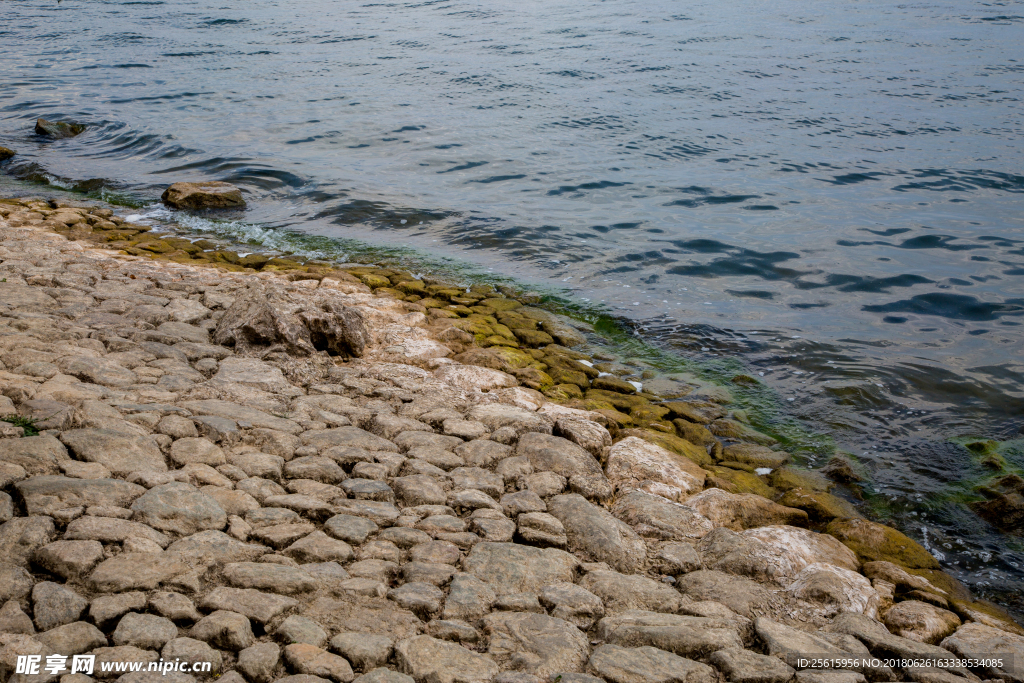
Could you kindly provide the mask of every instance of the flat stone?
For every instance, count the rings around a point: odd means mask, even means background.
[[[614,516],[632,527],[640,536],[662,540],[698,540],[708,534],[714,527],[711,521],[691,507],[672,502],[658,495],[654,495],[641,491],[633,491],[617,499],[611,510]]]
[[[623,574],[608,570],[595,570],[587,573],[579,583],[581,587],[600,597],[608,611],[641,610],[662,611],[672,613],[678,611],[683,601],[682,597],[676,589],[666,584],[641,575]]]
[[[334,636],[330,641],[330,649],[350,661],[356,670],[369,672],[386,664],[393,652],[394,642],[392,638],[378,634],[355,632],[346,632]]]
[[[238,670],[242,672],[248,680],[254,683],[271,683],[275,678],[274,674],[280,660],[280,649],[278,644],[264,642],[255,644],[239,652],[236,666]]]
[[[544,587],[538,596],[540,603],[549,610],[552,616],[566,621],[587,632],[594,623],[605,615],[605,609],[601,598],[580,586],[567,582],[555,582]]]
[[[277,430],[292,434],[300,434],[304,429],[296,422],[283,418],[279,418],[257,409],[217,399],[206,399],[208,400],[188,401],[180,403],[180,407],[187,409],[197,416],[208,415],[244,423],[254,428],[264,428]]]
[[[460,645],[421,635],[399,641],[395,647],[395,657],[398,668],[401,672],[411,676],[419,683],[428,681],[442,683],[490,683],[499,670],[497,664],[490,658],[471,651]]]
[[[404,507],[411,507],[419,505],[442,505],[446,503],[447,495],[441,486],[430,476],[421,474],[395,478],[392,484],[398,502]]]
[[[709,662],[722,671],[730,683],[786,683],[792,680],[796,672],[782,661],[774,657],[768,657],[737,647],[718,650],[710,656]]]
[[[970,622],[959,627],[955,633],[942,641],[941,646],[961,657],[975,659],[986,659],[1003,658],[1003,666],[989,666],[983,670],[993,677],[1005,680],[1019,681],[1024,680],[1024,637],[996,628],[975,622]]]
[[[173,622],[167,618],[154,615],[129,612],[120,621],[112,636],[112,640],[116,646],[129,645],[145,649],[159,650],[169,641],[177,637],[178,631]]]
[[[307,431],[302,433],[300,437],[303,444],[311,446],[322,452],[328,449],[338,447],[356,447],[365,449],[369,451],[378,451],[399,452],[399,447],[390,441],[354,426],[345,426],[332,429]]]
[[[285,643],[304,643],[320,648],[326,643],[328,635],[318,623],[306,617],[299,615],[293,615],[288,617],[275,629],[274,634],[277,639]]]
[[[222,610],[218,610],[200,620],[192,629],[191,633],[194,638],[208,643],[217,648],[236,652],[247,648],[253,645],[254,638],[249,619],[238,613]]]
[[[167,531],[185,536],[209,529],[220,530],[226,526],[227,516],[225,512],[215,500],[186,483],[174,482],[152,488],[135,501],[131,508],[134,512],[134,519],[162,531]]]
[[[15,486],[25,503],[26,509],[29,515],[48,515],[62,509],[93,506],[127,507],[147,490],[141,486],[116,479],[78,479],[60,476],[47,476],[34,477],[18,482]]]
[[[858,658],[863,660],[863,652],[844,649],[818,634],[806,632],[780,623],[764,617],[760,617],[755,620],[755,628],[758,636],[764,644],[768,655],[775,657],[796,668],[802,668],[800,660],[808,653],[814,653],[820,657]],[[870,662],[848,668],[867,674],[870,670],[873,675],[868,676],[872,680],[896,680],[890,669],[884,668],[875,670],[870,668]]]
[[[170,451],[170,458],[177,467],[182,467],[191,463],[200,463],[215,467],[226,463],[225,455],[221,448],[206,438],[198,437],[194,438],[180,438],[173,442]]]
[[[194,622],[199,620],[201,616],[196,609],[194,604],[189,598],[179,593],[168,591],[159,591],[149,597],[148,606],[155,612],[173,622]]]
[[[165,552],[160,554],[144,553],[125,553],[103,561],[93,570],[88,579],[89,584],[93,590],[101,592],[120,592],[132,590],[154,590],[163,582],[186,571],[188,567],[177,554]]]
[[[604,509],[594,505],[578,494],[568,494],[554,497],[548,503],[549,512],[561,522],[565,528],[569,548],[575,552],[584,554],[598,561],[602,561],[625,573],[631,573],[641,570],[646,560],[646,546],[643,540],[628,526],[614,517]]]
[[[0,525],[0,558],[9,563],[25,566],[33,556],[37,549],[49,543],[55,532],[54,519],[44,516],[31,516],[27,517],[16,517]]]
[[[638,610],[631,610],[605,617],[598,622],[596,633],[598,638],[608,643],[628,647],[651,646],[682,656],[704,660],[713,652],[727,648],[743,648],[738,622],[732,620],[680,615]]]
[[[769,592],[761,585],[745,577],[736,576],[713,570],[698,570],[678,577],[677,584],[679,591],[695,600],[720,602],[738,614],[749,618],[765,612],[770,600]]]
[[[45,475],[52,475],[60,473],[60,465],[70,459],[67,450],[59,440],[48,434],[13,439],[0,439],[0,462],[21,467],[28,476]]]
[[[705,471],[693,461],[637,437],[627,437],[613,446],[609,451],[606,466],[607,477],[620,492],[639,490],[664,497],[672,501],[680,502],[690,495],[704,489]]]
[[[483,626],[490,638],[488,652],[499,664],[515,662],[524,670],[546,680],[558,671],[581,669],[589,657],[589,645],[586,635],[573,625],[563,620],[545,615],[525,612],[496,612],[482,618]]]
[[[36,564],[51,573],[68,580],[74,580],[82,577],[89,573],[104,557],[104,552],[102,544],[95,540],[88,541],[64,540],[55,542],[39,547],[34,553],[33,560]]]
[[[284,565],[269,563],[242,562],[229,564],[224,567],[224,578],[235,587],[245,589],[250,588],[288,595],[303,593],[315,590],[317,585],[314,579],[301,569]]]
[[[32,590],[33,613],[35,618],[35,627],[41,631],[46,631],[60,626],[78,621],[89,605],[87,600],[66,586],[46,581],[35,584]]]
[[[517,523],[517,532],[521,541],[529,544],[550,547],[564,548],[568,542],[565,529],[561,522],[554,516],[541,512],[531,512],[518,515]]]
[[[456,446],[454,452],[462,458],[467,465],[484,468],[492,468],[500,461],[512,455],[513,449],[509,446],[490,440],[475,440]]]
[[[595,649],[589,660],[588,665],[591,671],[612,683],[676,683],[684,681],[688,683],[716,683],[718,679],[716,672],[710,666],[651,647],[626,648],[615,645],[603,645]]]
[[[378,525],[371,520],[360,517],[342,514],[333,516],[324,523],[324,530],[332,536],[348,543],[358,545],[364,542],[370,534],[375,532],[379,529]]]
[[[79,460],[101,464],[118,476],[124,476],[137,471],[167,471],[167,465],[156,441],[150,436],[131,435],[106,429],[75,429],[61,433],[61,440]]]
[[[221,381],[241,384],[269,392],[292,395],[296,388],[285,377],[280,369],[256,358],[233,356],[222,359],[214,379]]]
[[[186,637],[177,637],[168,641],[161,650],[161,658],[165,661],[172,661],[179,660],[185,662],[192,662],[192,665],[210,663],[209,675],[219,676],[223,665],[223,658],[221,653],[204,642]],[[223,682],[225,678],[219,678]]]
[[[143,538],[153,541],[165,549],[172,541],[165,535],[144,524],[127,520],[108,517],[84,516],[69,523],[63,537],[68,540],[92,540],[107,543],[120,543],[129,538]]]
[[[717,488],[712,488],[687,498],[686,504],[711,521],[716,527],[723,526],[736,531],[763,526],[775,525],[808,526],[807,513],[802,510],[784,507],[755,494],[733,494]]]
[[[324,520],[332,516],[334,510],[331,504],[308,495],[296,494],[287,494],[267,497],[262,502],[265,507],[281,507],[289,509],[317,521]]]
[[[386,668],[380,667],[356,678],[354,682],[363,683],[414,683],[415,679],[409,676]]]
[[[598,459],[603,459],[604,450],[612,445],[612,437],[606,428],[594,421],[579,417],[566,416],[557,418],[553,430],[554,435],[570,440],[586,450]]]
[[[413,581],[405,583],[401,586],[388,591],[387,597],[399,606],[412,612],[427,621],[440,612],[441,606],[444,601],[445,595],[440,589],[430,583]]]
[[[114,621],[130,611],[141,611],[146,607],[147,597],[145,593],[136,591],[110,595],[97,596],[91,601],[89,609],[89,616],[91,620],[104,630],[110,630]]]
[[[285,555],[302,563],[336,561],[341,562],[348,562],[353,558],[354,554],[351,546],[347,543],[330,537],[320,531],[316,531],[286,547],[284,551]]]
[[[490,586],[498,594],[521,592],[537,592],[546,585],[558,581],[573,582],[580,561],[567,552],[551,548],[543,549],[509,543],[482,542],[474,546],[463,562],[463,569]]]
[[[795,575],[787,588],[787,593],[797,598],[817,606],[817,612],[827,618],[842,612],[853,612],[877,618],[881,601],[878,593],[869,581],[859,573],[824,562],[816,562],[805,567]],[[955,620],[942,635],[949,635],[960,623],[959,618],[949,612],[945,612]],[[909,627],[914,621],[907,610],[909,621],[903,622]],[[936,642],[940,637],[934,636],[930,642]],[[929,625],[936,623],[928,620]]]
[[[568,478],[571,490],[584,493],[588,498],[605,500],[611,497],[613,486],[607,479],[598,462],[592,455],[579,446],[568,440],[536,432],[525,433],[519,440],[516,449],[516,455],[527,457],[535,471],[549,471]]]
[[[289,644],[283,650],[283,655],[290,668],[298,673],[318,676],[342,683],[349,683],[355,678],[348,661],[343,658],[311,645],[303,643]]]
[[[174,553],[205,565],[214,564],[223,564],[231,562],[253,561],[271,551],[269,547],[253,543],[245,543],[216,530],[207,530],[192,535],[174,542],[167,548],[168,552]]]
[[[232,588],[220,586],[213,589],[201,602],[201,607],[206,610],[223,610],[240,613],[251,619],[264,624],[298,606],[298,602],[292,598],[263,592],[253,589]]]

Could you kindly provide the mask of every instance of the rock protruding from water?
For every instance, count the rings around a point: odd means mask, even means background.
[[[168,187],[161,196],[162,201],[173,208],[194,210],[209,209],[243,208],[246,204],[238,187],[225,182],[215,181],[197,182],[181,182],[175,183]]]
[[[0,146],[0,161],[4,161],[11,158],[16,155],[16,152],[6,147]]]
[[[55,139],[60,139],[74,137],[82,133],[86,129],[85,125],[77,123],[64,121],[49,121],[40,117],[36,122],[35,129],[35,134],[46,136]],[[4,158],[0,153],[0,159]]]

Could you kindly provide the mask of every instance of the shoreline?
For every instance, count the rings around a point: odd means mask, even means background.
[[[820,473],[787,466],[791,454],[770,447],[774,439],[749,427],[709,387],[657,404],[626,382],[579,361],[582,334],[557,317],[493,291],[454,289],[387,268],[340,271],[317,264],[264,263],[262,273],[206,267],[86,246],[86,235],[118,231],[112,212],[3,200],[0,221],[0,414],[18,414],[41,433],[23,437],[7,425],[0,446],[3,477],[0,580],[0,671],[11,673],[16,654],[82,654],[149,657],[202,653],[232,683],[305,675],[338,681],[439,681],[545,683],[550,680],[665,680],[683,670],[699,681],[743,681],[743,670],[772,671],[776,681],[846,681],[795,661],[816,648],[837,657],[1024,654],[1024,630],[995,605],[975,600],[926,549],[897,530],[863,519]],[[858,665],[871,680],[968,681],[1020,675],[1018,671],[941,666],[927,672]],[[54,612],[44,598],[48,589],[80,608]],[[131,624],[146,618],[163,630],[159,643]],[[249,666],[258,653],[268,663],[261,675]],[[853,478],[837,461],[832,476]]]

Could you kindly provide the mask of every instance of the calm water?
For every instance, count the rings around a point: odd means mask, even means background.
[[[947,438],[968,432],[1017,439],[1024,412],[1024,234],[1021,101],[1024,89],[1024,7],[1021,2],[741,2],[593,1],[326,3],[67,0],[47,3],[5,2],[0,23],[0,142],[22,153],[5,172],[85,189],[105,188],[152,200],[171,181],[204,177],[233,181],[249,193],[250,209],[236,228],[255,236],[283,228],[457,256],[495,272],[560,287],[636,321],[648,340],[704,356],[738,352],[781,392],[793,414],[860,456],[898,523],[945,555],[949,567],[981,590],[1019,587],[1024,551],[958,506],[922,504],[975,467]],[[43,142],[30,133],[36,116],[77,119],[91,127],[73,141]]]

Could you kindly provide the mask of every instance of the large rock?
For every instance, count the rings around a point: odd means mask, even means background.
[[[646,544],[629,526],[612,516],[609,512],[589,502],[578,494],[557,495],[548,502],[549,512],[560,521],[565,528],[569,548],[575,552],[585,554],[597,561],[607,562],[610,566],[624,573],[632,573],[640,571],[646,561]]]
[[[25,566],[38,548],[47,544],[51,541],[55,531],[54,521],[50,517],[42,516],[32,516],[28,517],[16,517],[0,525],[0,561]]]
[[[803,568],[815,563],[826,563],[852,571],[858,570],[860,565],[853,553],[830,536],[794,527],[780,525],[756,528],[739,533],[723,527],[716,529],[701,540],[698,547],[705,564],[709,568],[747,576],[762,581],[771,580],[786,586]]]
[[[212,379],[217,381],[241,384],[272,393],[278,393],[288,395],[298,395],[301,391],[289,382],[279,368],[258,359],[233,356],[221,361],[217,372]]]
[[[74,580],[82,577],[104,559],[104,551],[101,543],[94,540],[61,540],[42,546],[35,551],[33,558],[35,564],[50,572],[67,580]]]
[[[598,639],[611,644],[627,647],[651,646],[682,656],[704,660],[712,653],[722,649],[743,647],[739,623],[731,620],[661,613],[648,611],[633,610],[603,618],[598,623],[595,635]]]
[[[873,669],[861,644],[856,642],[846,643],[846,647],[841,647],[823,634],[812,633],[795,628],[764,617],[760,617],[755,620],[755,629],[758,636],[765,646],[767,654],[780,659],[795,668],[808,668],[810,664],[800,661],[808,659],[807,655],[812,654],[817,657],[824,657],[850,660],[851,665],[845,668],[864,673],[872,672],[878,674],[869,676],[870,680],[896,680],[889,668]]]
[[[320,290],[307,297],[291,297],[283,290],[260,283],[255,283],[235,297],[235,301],[218,322],[213,341],[219,344],[233,346],[240,352],[262,349],[279,344],[289,353],[304,356],[323,351],[342,356],[361,356],[371,339],[359,309],[341,304],[333,294]]]
[[[593,652],[588,664],[591,671],[612,683],[718,683],[718,675],[710,666],[651,647],[626,648],[615,645],[602,645]]]
[[[930,644],[936,644],[954,632],[962,624],[960,619],[956,614],[925,602],[913,600],[906,600],[896,604],[887,611],[882,621],[892,634]]]
[[[240,189],[226,182],[214,181],[203,181],[201,182],[180,182],[172,184],[161,194],[161,200],[166,204],[174,208],[195,210],[206,209],[240,208],[246,206]]]
[[[64,536],[65,540],[93,540],[108,543],[121,543],[130,538],[143,538],[154,542],[162,548],[166,548],[171,543],[170,538],[145,524],[122,519],[87,515],[79,518],[68,524]]]
[[[714,570],[697,570],[678,577],[677,585],[682,593],[697,601],[715,601],[723,604],[736,613],[749,618],[766,612],[772,602],[770,593],[765,587],[745,577],[735,576]]]
[[[975,622],[971,622],[963,625],[952,635],[942,641],[942,647],[964,658],[981,659],[1002,659],[1002,666],[989,666],[984,669],[991,677],[1019,682],[1024,680],[1024,637]]]
[[[74,137],[85,131],[86,126],[75,122],[63,121],[50,121],[42,118],[38,118],[35,125],[34,132],[38,135],[45,136],[54,139],[60,139]]]
[[[167,471],[167,465],[156,441],[150,436],[132,435],[106,429],[76,429],[61,433],[61,441],[82,461],[100,463],[116,476],[123,476],[136,471]]]
[[[705,471],[693,461],[637,437],[627,437],[610,448],[605,469],[608,478],[621,493],[639,489],[678,502],[690,495],[704,490]]]
[[[871,653],[880,658],[903,658],[910,659],[921,658],[942,659],[939,667],[962,676],[968,676],[967,669],[957,666],[958,662],[948,656],[949,650],[892,634],[888,630],[884,625],[865,615],[848,612],[839,614],[825,630],[832,633],[852,636],[862,642]]]
[[[70,460],[67,450],[56,438],[48,434],[43,434],[36,436],[12,439],[0,439],[0,463],[5,463],[22,467],[29,476],[42,475],[54,475],[60,472],[60,464]]]
[[[134,590],[154,590],[162,583],[186,571],[188,566],[181,557],[173,553],[129,553],[121,554],[101,562],[88,577],[88,583],[93,590],[100,592],[122,592]]]
[[[417,683],[490,683],[499,671],[497,664],[490,658],[473,652],[457,644],[421,635],[399,641],[395,647],[395,660],[400,671],[413,677]]]
[[[180,406],[190,411],[197,416],[213,416],[247,424],[254,428],[272,429],[285,432],[289,434],[297,434],[303,431],[302,427],[294,421],[277,417],[257,409],[218,399],[207,399],[181,402]]]
[[[573,625],[561,619],[539,614],[518,612],[495,612],[483,618],[483,626],[490,639],[488,653],[500,664],[511,661],[517,664],[517,669],[529,672],[546,680],[558,672],[578,670],[586,663],[589,653],[588,639],[585,634]]]
[[[640,575],[626,574],[605,570],[589,571],[580,582],[581,587],[600,597],[608,611],[645,610],[663,612],[677,612],[684,601],[678,590],[671,586]]]
[[[598,462],[592,455],[576,444],[566,439],[536,432],[528,432],[520,437],[516,450],[516,455],[528,458],[535,471],[549,471],[568,478],[571,489],[588,497],[600,500],[606,500],[611,497],[612,486],[605,476]]]
[[[826,617],[832,617],[839,613],[848,612],[863,614],[873,618],[877,617],[881,600],[877,592],[865,577],[854,571],[823,562],[817,562],[807,566],[794,576],[786,591],[795,597],[817,605],[818,612]],[[952,631],[953,627],[945,635]]]
[[[135,520],[161,531],[166,531],[185,536],[209,529],[219,530],[224,528],[227,522],[227,515],[218,503],[211,497],[199,491],[191,485],[181,482],[173,482],[150,489],[132,504]]]
[[[200,607],[207,610],[224,610],[241,614],[264,625],[298,606],[298,602],[293,598],[262,592],[254,589],[223,587],[215,587],[204,599]]]
[[[320,451],[338,447],[352,447],[365,449],[369,451],[379,451],[398,452],[399,448],[390,441],[354,426],[344,426],[339,428],[305,431],[300,437],[304,445],[312,446]]]
[[[80,479],[46,475],[32,478],[19,482],[15,486],[24,501],[28,515],[51,515],[61,509],[92,506],[113,507],[126,507],[146,491],[142,486],[115,479]]]
[[[907,568],[940,569],[938,561],[921,545],[895,529],[864,519],[834,519],[826,529],[827,533],[837,538],[852,550],[863,562],[876,561],[888,561]]]
[[[693,541],[705,537],[714,527],[711,521],[690,507],[669,501],[658,495],[654,495],[641,491],[633,491],[617,499],[611,510],[613,515],[632,527],[640,536],[661,540]]]
[[[717,488],[712,488],[690,497],[686,501],[686,505],[693,508],[713,522],[715,526],[723,526],[736,531],[768,525],[808,526],[808,515],[805,511],[781,506],[756,494],[733,494]]]
[[[232,562],[254,561],[263,555],[269,553],[272,549],[259,544],[243,542],[217,530],[206,530],[178,540],[171,544],[166,550],[189,558],[200,564],[224,564]]]
[[[256,589],[289,595],[309,592],[316,589],[317,583],[308,573],[299,568],[275,563],[244,562],[227,564],[224,569],[224,575],[228,582],[236,587],[244,589]]]
[[[464,570],[490,586],[498,594],[530,592],[536,593],[547,584],[559,581],[574,582],[579,562],[574,556],[564,551],[551,548],[543,549],[509,543],[482,542],[475,545],[463,562]]]

